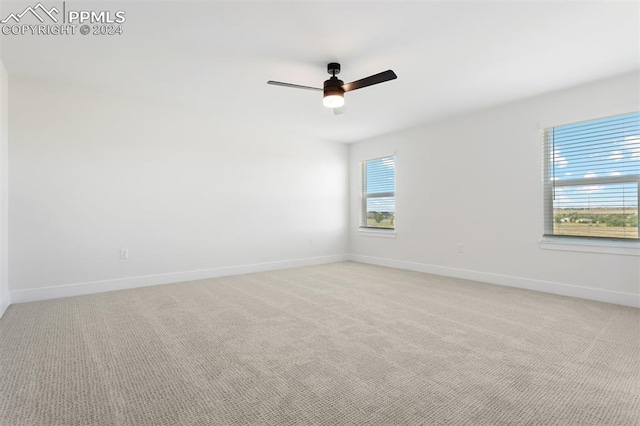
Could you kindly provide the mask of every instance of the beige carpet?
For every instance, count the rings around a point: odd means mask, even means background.
[[[223,425],[246,424],[285,425],[420,425],[424,424],[479,425],[521,424],[550,425],[639,425],[640,414],[640,311],[636,309],[356,263],[341,263],[223,278],[10,306],[0,323],[0,425]]]

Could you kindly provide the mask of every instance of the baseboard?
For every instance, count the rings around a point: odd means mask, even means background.
[[[358,262],[390,267],[459,278],[518,288],[544,292],[567,296],[615,304],[640,308],[640,295],[578,286],[511,276],[476,271],[391,259],[352,254],[350,260]]]
[[[290,260],[224,267],[153,275],[141,276],[118,279],[89,282],[11,291],[10,296],[12,304],[76,296],[157,285],[190,281],[219,277],[307,266],[345,261],[350,259],[348,255],[334,255],[328,256],[296,259]]]
[[[485,282],[493,284],[544,292],[640,308],[640,296],[635,294],[605,290],[511,276],[392,259],[352,254],[350,255],[338,255],[308,258],[225,267],[107,280],[11,291],[8,298],[0,300],[0,319],[10,303],[22,303],[120,290],[234,275],[307,266],[351,260],[358,262],[466,279]]]

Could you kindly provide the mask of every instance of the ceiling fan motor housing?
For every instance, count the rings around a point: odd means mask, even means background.
[[[344,90],[342,87],[344,83],[343,81],[334,76],[324,82],[324,97],[328,96],[333,95],[343,96]]]

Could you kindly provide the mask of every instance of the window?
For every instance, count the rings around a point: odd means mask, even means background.
[[[387,229],[395,229],[395,156],[387,156],[387,157],[372,159],[360,163],[362,196],[361,201],[361,213],[360,228]]]
[[[638,240],[638,205],[640,181],[640,112],[621,115],[544,129],[545,217],[545,235],[613,239]]]

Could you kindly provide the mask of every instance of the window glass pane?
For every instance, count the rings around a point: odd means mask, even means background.
[[[592,184],[568,186],[557,186],[554,191],[555,197],[553,204],[553,235],[589,236],[594,237],[625,238],[638,238],[638,182],[628,182],[626,183],[598,184]]]
[[[386,157],[367,161],[366,166],[366,182],[367,184],[366,193],[370,194],[390,192],[394,192],[394,174],[395,170],[393,157]]]
[[[367,198],[366,203],[366,227],[389,228],[394,228],[395,224],[395,197],[375,197],[373,198]]]
[[[368,160],[361,163],[362,193],[361,218],[360,223],[360,227],[376,228],[395,229],[395,156],[386,157]]]
[[[593,120],[545,129],[545,234],[593,237],[638,239],[638,188],[640,180],[640,111],[627,114]]]
[[[633,113],[557,127],[550,130],[550,150],[552,173],[556,181],[581,178],[597,178],[601,177],[634,175],[640,173],[640,113]]]

